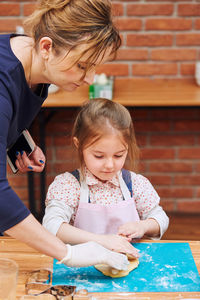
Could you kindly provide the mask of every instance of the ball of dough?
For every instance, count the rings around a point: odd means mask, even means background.
[[[103,264],[95,265],[95,268],[101,272],[106,276],[109,276],[113,278],[125,277],[126,276],[139,265],[139,260],[137,259],[132,259],[132,256],[130,261],[129,259],[130,264],[128,266],[127,270],[117,270],[105,264]]]

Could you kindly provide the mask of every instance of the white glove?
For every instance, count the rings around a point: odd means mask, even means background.
[[[62,263],[70,267],[85,267],[98,264],[106,264],[112,267],[113,268],[120,270],[126,270],[129,264],[129,262],[126,256],[126,255],[114,252],[105,248],[99,244],[91,241],[91,242],[84,243],[72,246],[68,245],[67,243],[68,253],[60,262],[57,263]]]

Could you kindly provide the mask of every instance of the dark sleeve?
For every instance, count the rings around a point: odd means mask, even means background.
[[[9,185],[7,178],[6,169],[7,163],[6,156],[7,140],[9,125],[11,121],[12,115],[12,106],[8,99],[3,94],[1,89],[0,91],[0,232],[3,232],[17,224],[27,217],[30,213],[30,212]],[[2,85],[0,85],[0,88],[2,88]]]

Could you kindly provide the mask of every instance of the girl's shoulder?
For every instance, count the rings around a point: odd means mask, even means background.
[[[63,173],[62,173],[58,175],[54,178],[53,185],[62,184],[65,186],[69,186],[74,185],[78,187],[79,186],[80,186],[79,182],[75,176],[70,172],[65,172]]]
[[[142,195],[140,194],[147,195],[147,197],[151,197],[154,199],[160,199],[155,189],[151,183],[149,179],[144,176],[140,174],[138,174],[134,172],[130,171],[131,175],[132,183],[132,188],[134,192],[135,197],[139,197]]]
[[[134,171],[129,171],[131,175],[131,179],[133,184],[150,184],[150,183],[149,179],[142,175],[138,173],[132,172]]]
[[[76,207],[78,200],[80,196],[80,186],[75,177],[69,172],[65,172],[65,173],[60,174],[55,177],[53,182],[49,186],[46,199],[46,203],[51,203],[49,202],[55,200],[59,201],[62,201],[68,205],[72,207]]]
[[[75,175],[73,174],[76,172],[72,171],[72,172],[67,171],[65,172],[60,174],[55,177],[59,179],[62,178],[69,179],[70,180],[77,181],[77,179]],[[78,174],[78,169],[74,171],[77,171]]]

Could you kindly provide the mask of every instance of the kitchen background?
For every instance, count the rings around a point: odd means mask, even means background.
[[[200,58],[200,1],[196,0],[185,1],[173,0],[160,0],[154,1],[146,0],[124,1],[112,1],[117,28],[119,28],[123,42],[115,61],[100,67],[98,73],[104,72],[108,75],[113,75],[118,78],[145,78],[153,80],[161,79],[166,80],[178,79],[183,81],[188,80],[194,83],[195,65]],[[150,179],[161,198],[161,204],[168,213],[200,213],[200,107],[164,107],[130,107],[130,112],[133,117],[137,139],[141,150],[140,173]],[[72,170],[76,165],[74,151],[70,144],[70,135],[74,117],[78,108],[70,108],[66,110],[59,110],[46,125],[47,164],[46,168],[47,176],[47,187],[56,175],[67,170]],[[16,32],[16,26],[22,26],[23,19],[32,12],[35,6],[35,1],[22,1],[18,0],[6,1],[0,0],[0,33]],[[28,199],[27,176],[19,174],[13,175],[8,167],[9,182],[28,207]],[[39,176],[35,176],[35,194],[38,206],[40,204],[39,185]],[[34,139],[38,140],[38,118],[33,123],[32,130]]]

